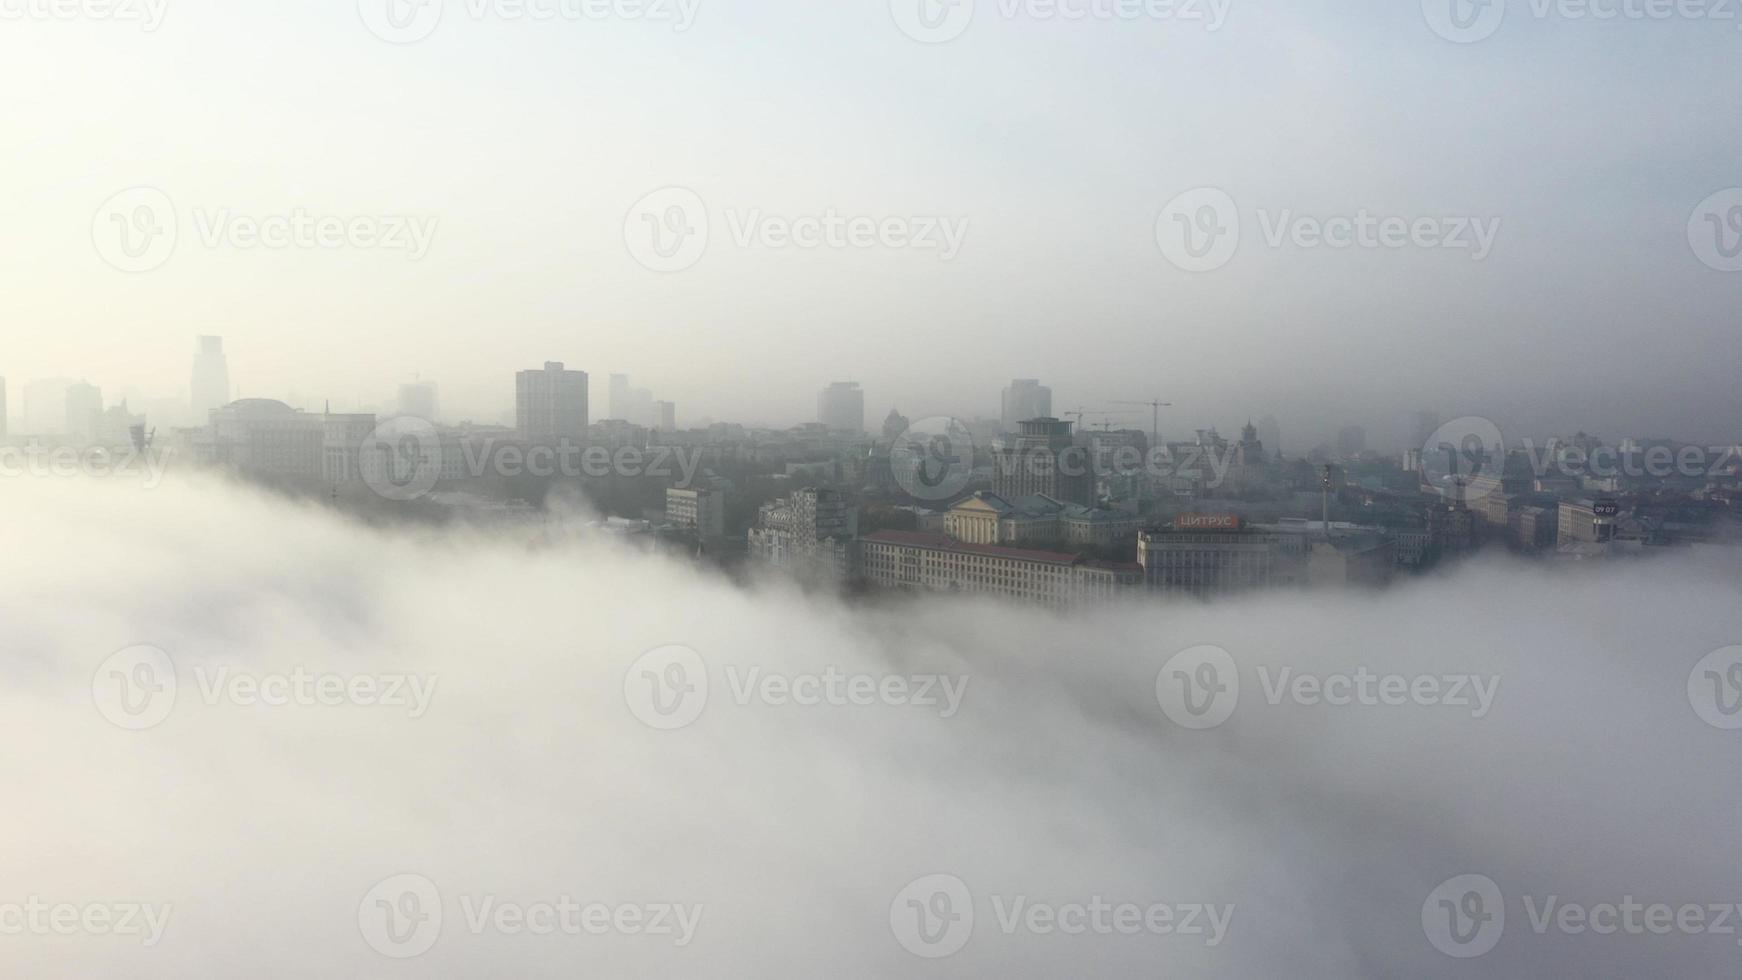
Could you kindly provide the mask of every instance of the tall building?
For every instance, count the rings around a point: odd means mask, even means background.
[[[807,488],[763,506],[759,513],[759,526],[750,530],[748,538],[751,556],[770,565],[808,576],[821,576],[844,581],[851,573],[858,526],[858,513],[846,494],[834,490]]]
[[[819,393],[817,421],[833,432],[860,435],[865,431],[864,414],[864,395],[858,383],[837,381]]]
[[[1044,416],[1019,422],[1020,434],[1014,444],[994,453],[993,492],[1007,501],[1034,495],[1044,495],[1058,501],[1092,507],[1096,501],[1096,480],[1089,448],[1075,445],[1070,422]]]
[[[516,411],[517,428],[522,438],[532,443],[555,443],[565,440],[578,444],[586,441],[589,420],[588,375],[584,372],[566,370],[562,362],[546,362],[543,369],[522,371],[517,374]]]
[[[1258,437],[1270,453],[1280,453],[1282,449],[1282,434],[1279,421],[1272,415],[1265,415],[1258,424]]]
[[[1003,432],[1016,433],[1021,423],[1028,420],[1052,416],[1052,390],[1044,386],[1036,379],[1016,379],[1002,392],[1002,412],[1001,417]]]
[[[68,387],[65,394],[66,422],[64,432],[72,439],[87,444],[97,442],[103,429],[104,402],[100,389],[85,382],[80,382]]]
[[[410,416],[433,422],[439,419],[439,393],[437,385],[432,382],[418,381],[400,385],[398,400],[398,413],[403,416]]]
[[[625,374],[611,374],[609,377],[607,419],[626,421],[634,421],[631,417],[631,399],[632,395],[629,376]]]
[[[891,412],[886,418],[883,424],[882,435],[885,442],[892,443],[899,439],[910,427],[910,422],[906,417],[901,415],[897,409],[892,408]]]
[[[195,425],[206,425],[211,410],[225,406],[231,402],[231,387],[222,337],[200,335],[196,340],[196,351],[192,373],[190,403]]]
[[[655,423],[654,428],[662,432],[671,433],[677,430],[675,403],[667,401],[660,401],[655,403]]]

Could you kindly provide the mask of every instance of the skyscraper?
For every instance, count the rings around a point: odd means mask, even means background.
[[[656,417],[656,423],[654,427],[663,432],[674,432],[677,428],[675,403],[667,401],[655,402]]]
[[[1036,379],[1016,379],[1003,391],[1001,420],[1003,431],[1007,433],[1016,433],[1020,431],[1022,422],[1032,419],[1052,417],[1052,390],[1044,386]]]
[[[1050,418],[1036,418],[1019,423],[1020,435],[1013,445],[994,453],[993,491],[1010,501],[1040,493],[1061,502],[1091,507],[1096,504],[1096,482],[1089,448],[1075,445],[1071,422]]]
[[[69,437],[83,443],[94,443],[103,427],[104,404],[100,389],[86,382],[80,382],[67,387],[65,397],[66,423],[65,430]]]
[[[580,443],[585,441],[589,424],[588,375],[584,372],[566,370],[562,362],[547,362],[542,370],[521,371],[517,375],[516,417],[518,430],[523,439],[537,443],[554,443],[564,440]]]
[[[860,436],[864,431],[864,394],[857,382],[835,382],[819,394],[817,420],[831,431]]]
[[[439,408],[439,393],[438,386],[432,382],[417,381],[400,385],[398,400],[398,410],[401,415],[414,417],[433,422],[437,421]]]
[[[196,340],[196,351],[192,374],[190,405],[195,423],[202,426],[207,424],[210,410],[224,406],[232,400],[230,382],[222,338],[217,336],[198,336]]]
[[[623,374],[612,374],[609,378],[607,417],[615,420],[630,421],[632,395],[629,375]]]

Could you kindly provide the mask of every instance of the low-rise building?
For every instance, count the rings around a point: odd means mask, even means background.
[[[725,495],[715,490],[699,488],[671,488],[666,491],[665,519],[670,523],[682,527],[695,528],[703,539],[715,539],[725,536]]]
[[[1064,553],[960,542],[947,536],[903,531],[878,531],[862,540],[861,572],[866,581],[877,586],[1002,596],[1056,608],[1083,602],[1113,598],[1141,586],[1143,569],[1135,565],[1092,561]]]

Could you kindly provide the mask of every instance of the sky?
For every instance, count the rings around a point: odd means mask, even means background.
[[[383,1],[261,5],[195,0],[131,0],[121,9],[162,15],[152,30],[85,0],[64,20],[41,0],[0,1],[0,152],[13,194],[0,196],[0,361],[16,417],[25,380],[74,377],[152,397],[185,396],[195,334],[224,335],[239,394],[390,408],[397,384],[418,377],[438,382],[446,415],[495,423],[511,410],[513,372],[556,359],[593,374],[597,418],[608,373],[624,373],[678,405],[679,415],[785,426],[813,419],[816,391],[836,379],[862,382],[872,423],[897,406],[907,417],[997,415],[999,390],[1013,377],[1042,377],[1060,409],[1162,397],[1172,435],[1274,413],[1299,450],[1354,422],[1385,432],[1406,411],[1492,418],[1518,437],[1572,432],[1733,442],[1742,393],[1733,378],[1742,272],[1726,254],[1742,234],[1742,133],[1731,95],[1742,34],[1733,18],[1603,19],[1520,0],[1458,44],[1435,3],[1236,0],[1155,9],[1173,16],[1049,18],[1046,4],[993,0],[934,10],[952,39],[932,44],[912,0],[710,2],[516,20],[512,1],[451,0],[421,40],[393,32]],[[1206,187],[1221,192],[1240,228],[1238,250],[1207,272],[1181,267],[1177,202]],[[1393,247],[1313,248],[1311,223],[1362,216],[1428,222],[1437,236]],[[858,244],[791,247],[785,224],[831,214],[894,229]],[[331,244],[252,245],[249,223],[332,217],[348,230]],[[173,221],[172,251],[127,256],[121,228],[146,204]],[[676,202],[692,249],[664,258],[650,246]],[[1493,229],[1487,247],[1428,247],[1419,241],[1475,241],[1475,227]]]
[[[1728,933],[1602,934],[1532,924],[1545,910],[1613,903],[1735,905],[1736,734],[1689,686],[1742,635],[1734,557],[1695,553],[1553,574],[1497,557],[1385,592],[1271,593],[1217,604],[1133,603],[1074,617],[958,596],[852,606],[775,582],[743,587],[688,565],[584,536],[581,512],[557,509],[550,548],[529,551],[526,529],[425,532],[362,527],[320,507],[179,473],[149,491],[123,477],[4,480],[0,505],[33,518],[9,530],[9,547],[30,560],[0,563],[0,768],[18,805],[0,809],[0,971],[9,976],[352,976],[1045,977],[1058,976],[1539,977],[1731,975],[1737,953],[1733,908]],[[1219,933],[1064,934],[1013,910],[1094,902],[1144,909],[1218,908]],[[1469,959],[1441,954],[1423,916],[1470,875],[1498,888],[1505,917]],[[1270,695],[1286,676],[1329,679],[1365,671],[1408,680],[1470,677],[1464,692],[1389,704]],[[1207,645],[1221,650],[1240,685],[1194,728],[1162,690]],[[647,914],[624,928],[532,934],[519,913],[563,899]],[[910,685],[882,698],[795,703],[802,679],[830,672]],[[115,914],[65,935],[19,918],[30,899]],[[342,681],[352,699],[266,703],[275,677]],[[960,889],[952,926],[918,932],[910,900],[930,910],[940,876]],[[695,659],[686,694],[657,711],[646,678],[670,676],[676,646]],[[657,906],[687,910],[688,934],[641,934]],[[159,928],[113,935],[123,905],[150,909]],[[168,668],[135,688],[146,647]],[[382,903],[409,916],[390,933]],[[941,679],[927,701],[918,678]]]

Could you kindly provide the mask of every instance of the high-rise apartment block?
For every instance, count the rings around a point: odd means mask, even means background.
[[[1017,433],[1021,423],[1028,420],[1052,416],[1052,390],[1044,386],[1036,379],[1016,379],[1002,392],[1002,408],[1001,419],[1003,431],[1007,433]]]
[[[858,383],[837,381],[819,393],[817,419],[828,431],[858,436],[864,433],[864,395]]]
[[[190,391],[190,404],[194,422],[199,425],[206,425],[211,410],[225,406],[231,402],[231,386],[222,338],[215,336],[201,336],[196,338],[196,347]]]
[[[588,376],[585,372],[566,370],[562,362],[547,362],[543,369],[522,371],[517,374],[516,411],[517,428],[522,438],[532,443],[553,444],[566,440],[576,444],[585,443],[589,423]]]

